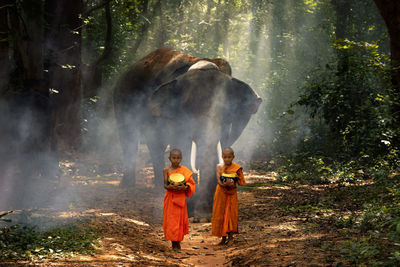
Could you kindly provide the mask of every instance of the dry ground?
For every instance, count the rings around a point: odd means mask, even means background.
[[[136,189],[120,188],[118,185],[122,175],[116,171],[106,170],[97,173],[91,172],[88,163],[82,164],[64,161],[64,168],[72,171],[64,173],[56,188],[50,195],[48,208],[35,209],[31,214],[32,218],[37,217],[50,216],[61,221],[87,221],[89,225],[101,228],[103,237],[95,256],[77,256],[66,259],[49,259],[32,262],[9,262],[3,264],[51,266],[254,266],[334,266],[340,261],[333,251],[321,249],[321,244],[327,241],[343,238],[327,225],[321,225],[317,231],[309,231],[308,219],[282,208],[293,203],[301,204],[305,197],[322,193],[325,187],[297,186],[287,186],[276,184],[274,173],[262,174],[252,171],[244,172],[248,185],[239,190],[239,233],[232,244],[222,247],[216,245],[219,239],[210,235],[211,223],[190,223],[190,231],[182,243],[182,253],[176,253],[171,250],[169,241],[164,240],[162,228],[162,216],[163,194],[156,194],[152,187],[152,170],[148,167],[141,168]]]

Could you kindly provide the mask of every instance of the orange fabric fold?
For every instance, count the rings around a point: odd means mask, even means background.
[[[184,166],[180,166],[180,167],[168,173],[168,177],[173,173],[179,173],[184,175],[186,183],[189,187],[186,191],[177,191],[167,190],[164,198],[163,219],[163,225],[164,235],[166,240],[177,241],[182,241],[184,236],[188,233],[189,229],[189,225],[187,209],[186,197],[191,197],[195,191],[195,183],[192,177],[192,173],[189,169]]]
[[[228,232],[237,233],[238,231],[238,210],[237,187],[229,188],[222,187],[218,183],[214,197],[213,205],[212,224],[212,235],[220,237],[222,236],[226,236]],[[223,173],[236,173],[238,176],[238,185],[246,185],[245,181],[242,168],[241,166],[233,162],[232,165],[228,167],[224,167],[219,173],[220,176]]]

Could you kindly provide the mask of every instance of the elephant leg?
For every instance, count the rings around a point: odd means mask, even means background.
[[[145,137],[146,141],[149,151],[153,167],[154,173],[154,184],[157,191],[162,191],[164,186],[163,170],[165,166],[164,157],[164,153],[166,145],[164,143],[162,137],[158,132],[153,130],[148,131]]]
[[[124,174],[120,186],[134,186],[136,183],[136,161],[140,131],[136,128],[132,127],[128,125],[123,125],[125,126],[120,127],[120,140],[121,146],[123,153],[123,170]]]

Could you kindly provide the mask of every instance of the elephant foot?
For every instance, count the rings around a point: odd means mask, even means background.
[[[189,222],[194,223],[207,223],[211,222],[211,216],[207,216],[203,217],[191,217],[189,218]]]

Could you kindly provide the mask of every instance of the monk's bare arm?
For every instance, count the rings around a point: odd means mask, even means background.
[[[164,188],[168,190],[169,188],[170,190],[168,183],[168,168],[164,168],[163,170],[164,184]]]
[[[246,184],[244,176],[243,171],[242,169],[239,169],[237,173],[239,178],[237,182],[236,183],[241,186],[247,185]]]
[[[219,164],[217,164],[216,167],[216,176],[217,182],[220,186],[224,187],[225,185],[223,183],[220,178],[220,174],[219,174],[223,167],[223,165]]]

